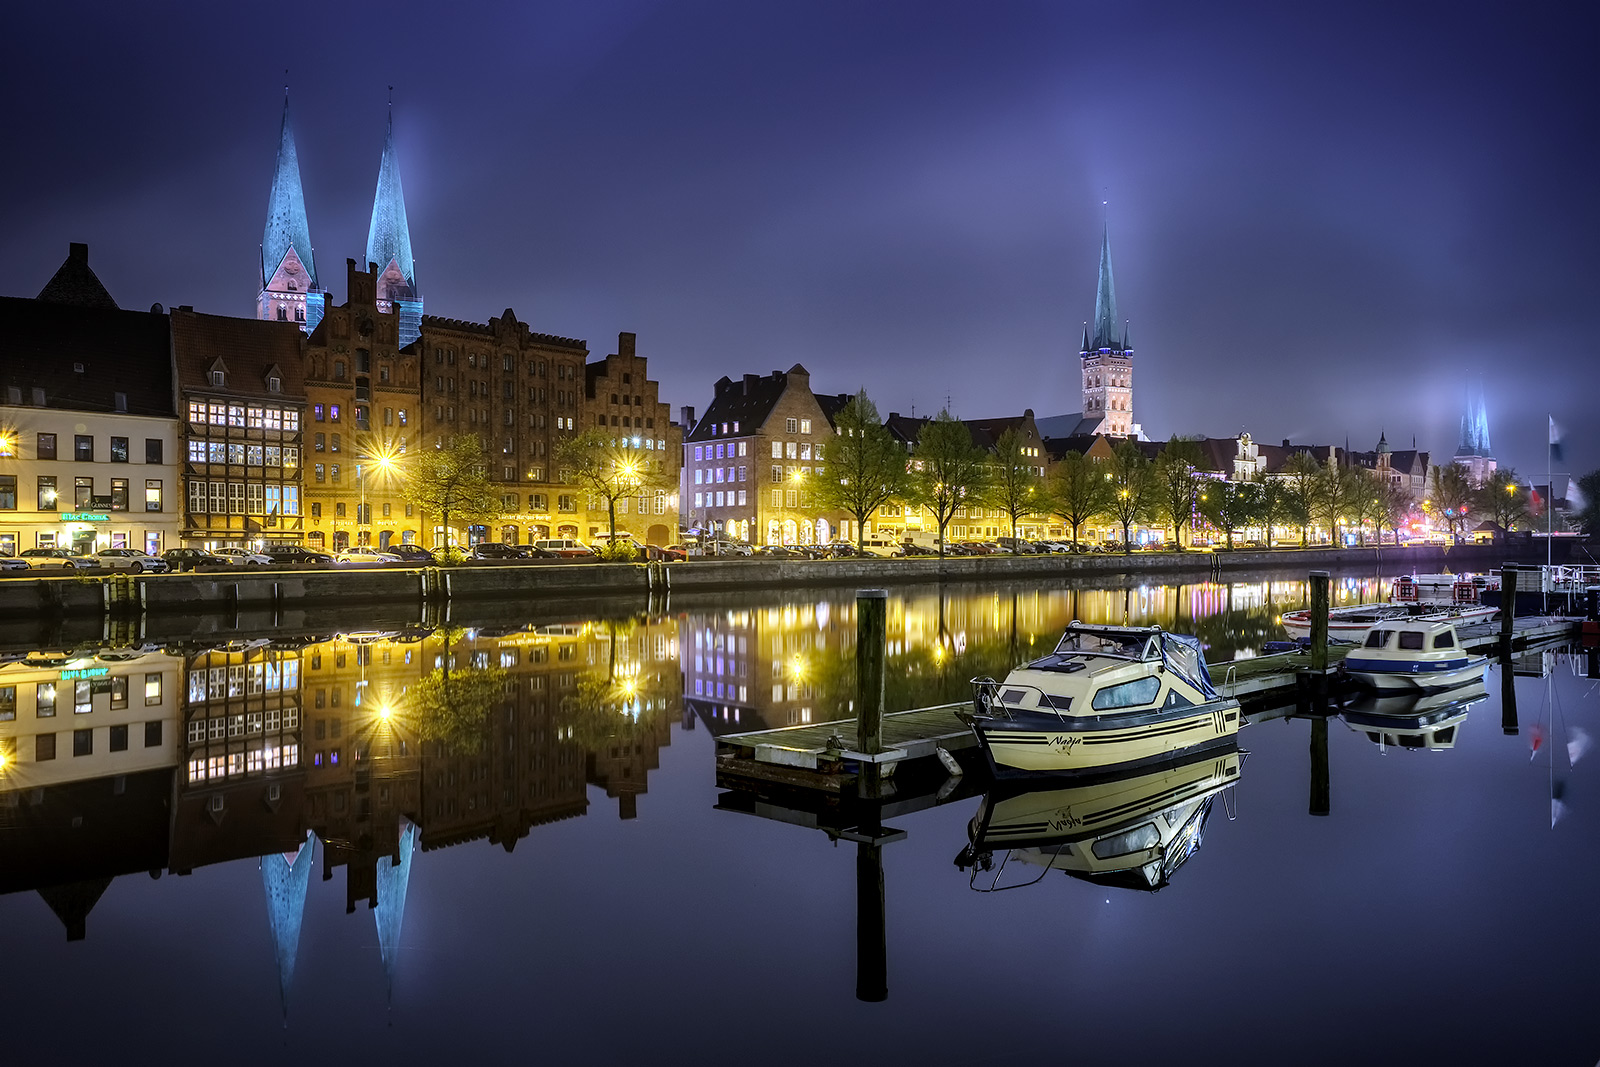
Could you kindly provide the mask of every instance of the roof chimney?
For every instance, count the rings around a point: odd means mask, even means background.
[[[687,431],[691,431],[695,423],[695,408],[692,406],[682,406],[680,410],[680,425]]]
[[[1290,439],[1282,439],[1282,448],[1286,449],[1290,448]]]
[[[86,243],[72,242],[69,245],[69,259],[86,266],[88,263],[88,247]]]
[[[636,334],[632,332],[619,332],[618,339],[618,356],[631,357],[635,355]]]
[[[759,375],[746,373],[743,377],[743,387],[745,395],[750,395],[760,379]]]

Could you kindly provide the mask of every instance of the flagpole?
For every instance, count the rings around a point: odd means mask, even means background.
[[[1548,496],[1546,501],[1547,519],[1547,568],[1553,564],[1553,523],[1554,501],[1553,469],[1554,433],[1553,415],[1547,415],[1548,422],[1547,465],[1547,476]]]

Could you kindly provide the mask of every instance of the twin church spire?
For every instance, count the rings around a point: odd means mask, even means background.
[[[307,333],[315,329],[326,306],[327,293],[318,285],[286,89],[277,160],[272,182],[262,245],[262,287],[258,300],[258,318],[298,322]],[[402,348],[418,337],[423,303],[417,287],[408,225],[394,140],[391,108],[387,126],[366,249],[366,261],[379,267],[378,297],[380,306],[396,305],[400,311],[399,342]]]

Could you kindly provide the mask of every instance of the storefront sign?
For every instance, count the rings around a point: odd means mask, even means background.
[[[89,512],[70,512],[60,515],[61,522],[109,522],[109,515],[105,513]]]
[[[63,681],[73,681],[97,678],[109,675],[111,669],[107,667],[78,668],[59,671],[58,680]]]

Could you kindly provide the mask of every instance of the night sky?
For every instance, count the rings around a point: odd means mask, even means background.
[[[1543,479],[1546,411],[1566,427],[1570,470],[1600,467],[1600,421],[1593,416],[1600,323],[1599,97],[1593,75],[1600,20],[1593,5],[1295,5],[744,3],[467,5],[106,5],[83,12],[36,4],[7,10],[8,165],[1,169],[0,294],[34,295],[77,240],[91,244],[91,264],[123,307],[188,304],[212,313],[250,315],[287,66],[313,243],[324,285],[344,300],[343,259],[363,255],[383,135],[386,86],[394,85],[396,132],[420,285],[430,314],[482,320],[510,306],[536,330],[587,339],[596,356],[612,351],[618,330],[634,330],[669,403],[706,407],[715,378],[806,364],[818,391],[868,390],[884,412],[952,408],[965,418],[1078,410],[1078,338],[1092,312],[1100,227],[1108,211],[1120,304],[1136,350],[1135,415],[1153,438],[1181,432],[1373,446],[1381,428],[1393,444],[1453,452],[1464,385],[1483,380],[1497,457]]]

